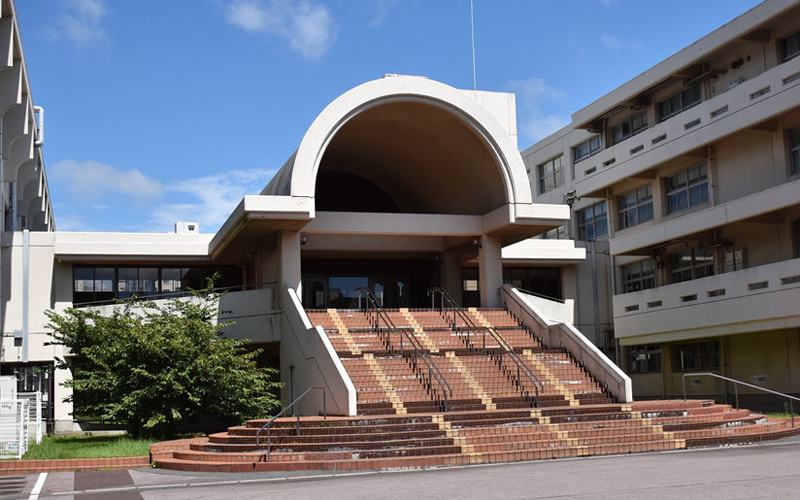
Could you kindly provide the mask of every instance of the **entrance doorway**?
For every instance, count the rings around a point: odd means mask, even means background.
[[[347,309],[356,309],[364,306],[364,298],[357,290],[362,287],[369,287],[382,305],[387,308],[416,307],[430,307],[427,290],[439,284],[439,267],[434,260],[367,260],[363,261],[339,260],[304,259],[302,262],[303,306],[310,309],[330,308]]]

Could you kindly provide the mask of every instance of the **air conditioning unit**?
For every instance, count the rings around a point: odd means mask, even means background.
[[[180,234],[192,234],[199,233],[199,223],[195,222],[175,222],[175,233]]]

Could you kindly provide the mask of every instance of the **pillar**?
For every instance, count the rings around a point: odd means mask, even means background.
[[[461,259],[461,252],[454,249],[450,249],[442,253],[441,279],[442,287],[446,289],[457,303],[461,306],[462,298]]]
[[[281,232],[279,240],[281,284],[292,287],[297,291],[298,295],[302,297],[301,290],[301,241],[299,232],[286,230]]]
[[[503,283],[502,257],[501,252],[501,244],[499,236],[489,235],[485,234],[481,236],[481,245],[479,251],[479,272],[481,303],[481,307],[501,307],[501,301],[499,290]]]

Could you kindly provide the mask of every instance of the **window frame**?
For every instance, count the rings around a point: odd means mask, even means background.
[[[538,181],[538,190],[539,194],[543,194],[564,185],[564,169],[563,154],[555,157],[543,163],[536,166],[537,177]],[[548,179],[551,183],[548,187],[547,183]],[[555,165],[557,160],[558,166]]]
[[[577,216],[578,240],[583,241],[589,241],[607,238],[608,234],[608,213],[606,201],[604,200],[577,211]],[[603,234],[598,234],[597,230],[601,223],[603,228]],[[592,238],[587,237],[589,233],[587,230],[588,226],[592,228]],[[591,211],[591,218],[587,218],[587,214]],[[602,211],[599,213],[597,209],[602,206]]]
[[[793,234],[794,249],[793,250],[795,258],[800,258],[800,218],[794,221],[792,226]]]
[[[721,368],[721,352],[719,340],[709,340],[697,342],[681,343],[672,346],[673,372],[683,372],[701,370],[716,370]]]
[[[702,94],[701,82],[698,82],[693,85],[685,88],[663,100],[658,102],[657,107],[659,118],[659,122],[662,122],[681,113],[686,110],[699,104],[703,101]],[[665,105],[669,105],[671,109],[665,112]]]
[[[648,128],[648,121],[647,110],[643,110],[643,111],[636,113],[617,124],[610,127],[610,144],[613,145],[620,143],[634,136]],[[637,127],[636,123],[636,119],[641,119]],[[627,133],[625,130],[627,125]]]
[[[617,197],[617,226],[619,230],[626,229],[650,221],[654,219],[654,209],[652,184],[648,183],[623,193]],[[631,203],[628,199],[632,194],[634,198]]]
[[[795,175],[800,174],[800,127],[799,127],[789,129],[788,134],[788,143],[790,174]]]
[[[661,345],[636,345],[634,346],[626,346],[625,351],[626,373],[634,374],[663,373],[663,362]],[[646,362],[643,367],[641,361]]]
[[[682,252],[668,255],[669,271],[669,284],[675,284],[705,278],[716,274],[716,262],[713,249],[707,249],[694,248],[692,249],[687,249]],[[676,265],[676,261],[685,262],[689,262],[681,265]],[[689,275],[685,275],[688,271]]]
[[[652,259],[643,260],[620,266],[620,282],[622,293],[630,293],[648,289],[656,288],[658,285],[656,262]]]
[[[800,31],[798,31],[780,40],[781,62],[786,62],[800,55]],[[794,45],[791,48],[790,45]],[[794,49],[790,52],[788,51]]]
[[[562,225],[543,233],[540,235],[540,239],[551,240],[558,240],[567,239],[566,225]]]
[[[709,197],[708,186],[709,182],[708,175],[708,169],[706,163],[702,162],[676,172],[664,179],[664,197],[666,214],[668,215],[676,213],[709,203]],[[680,195],[685,195],[685,207],[680,201],[683,197]],[[695,197],[699,195],[699,200]],[[680,180],[682,176],[684,180]]]
[[[602,134],[598,134],[572,147],[573,159],[573,163],[577,163],[598,153],[603,150]],[[586,148],[586,152],[582,154],[580,152],[581,148],[585,146]]]

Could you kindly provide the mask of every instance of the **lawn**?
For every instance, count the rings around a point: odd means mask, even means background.
[[[144,456],[149,454],[149,446],[153,443],[161,440],[153,438],[134,439],[129,436],[123,435],[121,436],[85,436],[59,437],[45,436],[40,444],[31,443],[28,452],[23,456],[23,460],[52,459],[98,458]]]

